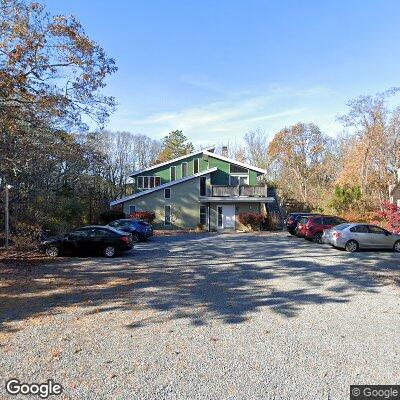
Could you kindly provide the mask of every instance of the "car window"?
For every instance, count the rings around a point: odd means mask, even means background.
[[[88,236],[89,231],[86,229],[84,230],[77,230],[73,231],[69,234],[69,238],[75,240],[85,238]]]
[[[321,218],[314,218],[313,221],[315,224],[322,225],[323,223],[323,219]]]
[[[299,224],[306,224],[308,220],[308,218],[306,217],[302,217],[301,219],[300,217]]]
[[[323,217],[323,224],[326,225],[334,225],[335,220],[333,219],[335,218],[329,217]]]
[[[369,231],[374,234],[381,234],[385,235],[387,232],[387,231],[379,227],[373,225],[369,225]]]
[[[367,225],[356,225],[350,229],[351,232],[362,233],[369,233],[369,230]]]
[[[123,221],[114,221],[110,223],[109,222],[109,226],[116,227],[121,226],[123,223]]]
[[[96,229],[91,229],[89,232],[89,237],[103,237],[110,236],[110,232],[104,229],[100,229],[94,228]]]
[[[345,229],[349,227],[350,225],[349,223],[346,223],[342,224],[335,226],[335,230],[338,231],[344,230]],[[349,230],[353,232],[352,229],[356,228],[354,227],[353,227]]]

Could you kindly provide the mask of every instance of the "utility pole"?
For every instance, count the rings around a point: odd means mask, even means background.
[[[8,185],[6,182],[5,187],[5,249],[7,250],[9,246],[9,190],[11,187],[11,185]]]

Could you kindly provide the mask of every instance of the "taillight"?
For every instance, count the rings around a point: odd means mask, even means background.
[[[121,238],[121,242],[122,240],[125,244],[129,244],[130,242],[130,238],[127,236],[122,236]]]
[[[336,237],[336,239],[341,237],[342,235],[342,234],[338,232],[334,232],[332,235],[335,239]]]

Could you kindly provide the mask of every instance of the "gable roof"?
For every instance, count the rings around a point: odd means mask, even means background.
[[[214,167],[201,172],[200,172],[196,174],[192,175],[176,180],[166,183],[161,185],[129,196],[110,202],[110,206],[116,205],[136,198],[143,196],[156,191],[161,190],[192,179],[211,173],[217,171],[217,167]]]
[[[204,150],[203,153],[214,158],[229,162],[243,167],[254,171],[259,172],[262,174],[267,174],[268,172],[269,171],[244,163],[240,162],[230,158],[226,157]]]
[[[145,172],[164,166],[183,159],[200,154],[206,151],[211,153],[211,150],[213,150],[216,148],[213,146],[205,149],[194,152],[174,159],[161,163],[151,166],[141,170],[135,171],[131,173],[130,177],[134,177]]]

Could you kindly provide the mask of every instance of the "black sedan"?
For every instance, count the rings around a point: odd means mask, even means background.
[[[44,252],[49,256],[54,257],[61,255],[72,254],[76,255],[91,254],[101,254],[107,257],[112,257],[121,252],[131,250],[133,246],[132,236],[126,232],[123,232],[108,226],[88,226],[76,229],[68,234],[55,237],[48,238],[42,241],[40,245],[40,250]]]
[[[114,228],[122,231],[131,233],[134,242],[137,242],[149,239],[153,234],[153,229],[151,224],[147,222],[142,220],[128,219],[120,219],[107,224]]]

